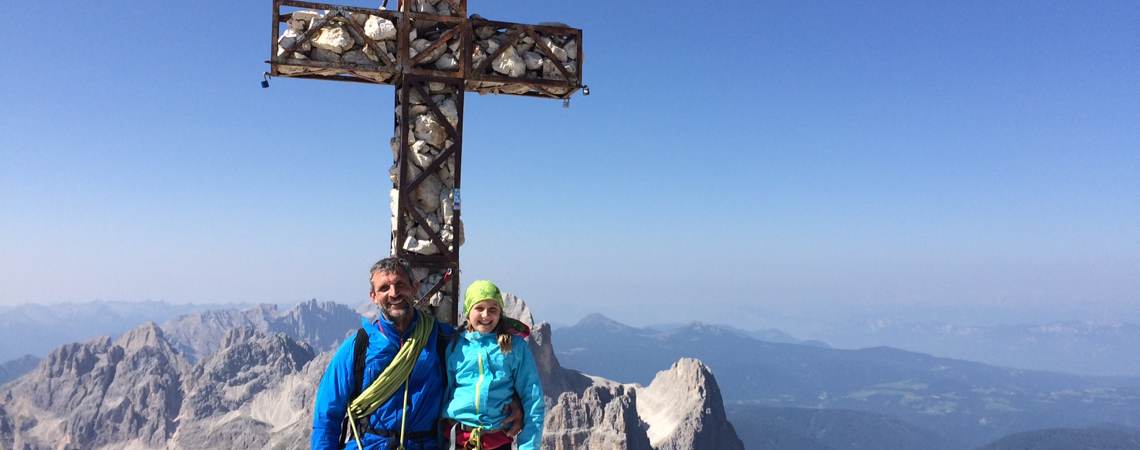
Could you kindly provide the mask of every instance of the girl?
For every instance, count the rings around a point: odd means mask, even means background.
[[[444,433],[453,448],[488,450],[497,449],[509,449],[513,439],[502,428],[504,406],[510,402],[513,394],[518,394],[523,408],[523,428],[517,437],[519,450],[539,450],[541,446],[544,412],[543,394],[535,363],[525,338],[530,331],[524,324],[503,315],[504,303],[499,288],[489,281],[481,280],[471,284],[465,293],[464,312],[466,323],[464,329],[447,351],[446,362],[448,378],[451,382],[448,389],[448,400],[443,412],[445,428]]]

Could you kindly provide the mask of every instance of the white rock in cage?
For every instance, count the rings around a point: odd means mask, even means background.
[[[433,147],[425,141],[419,140],[412,144],[411,148],[412,154],[412,161],[421,168],[426,168],[435,158],[438,153],[437,149]]]
[[[303,22],[306,29],[316,20],[324,16],[320,12],[309,10],[299,10],[297,11],[293,11],[290,15],[290,19],[293,20]]]
[[[578,51],[578,47],[576,39],[570,39],[564,47],[564,49],[569,59],[577,59]]]
[[[366,55],[362,50],[355,49],[344,53],[341,57],[342,62],[360,65],[373,65],[373,61],[369,58]]]
[[[287,31],[292,31],[301,32],[305,31],[308,26],[308,22],[304,20],[291,17],[286,20],[287,27]]]
[[[355,42],[348,32],[342,26],[328,26],[321,29],[318,36],[312,42],[313,46],[339,54],[350,49],[354,46]]]
[[[399,199],[399,190],[393,187],[390,191],[390,212],[391,228],[394,233],[398,226],[398,222],[397,218],[396,211],[398,211]]]
[[[436,9],[426,0],[414,0],[412,7],[413,12],[429,14],[437,14]]]
[[[522,54],[527,70],[536,70],[541,69],[544,58],[536,52],[528,51]]]
[[[524,62],[513,47],[507,47],[492,63],[492,67],[495,72],[511,77],[517,77],[521,76],[525,73],[526,67]]]
[[[449,190],[454,187],[454,176],[453,171],[450,164],[450,159],[441,165],[438,173],[445,188],[445,190]]]
[[[286,53],[286,49],[296,45],[293,49],[294,51],[307,52],[311,50],[311,45],[307,42],[302,42],[298,45],[297,43],[303,35],[303,31],[299,31],[287,28],[279,38],[278,43],[278,52],[277,56],[281,56]]]
[[[414,58],[419,54],[431,47],[432,41],[425,39],[417,39],[411,42],[410,56]],[[423,63],[432,63],[446,52],[447,48],[444,44],[435,49],[423,59]]]
[[[565,62],[567,59],[567,51],[564,49],[554,44],[552,40],[548,37],[542,37],[541,40],[542,45],[553,54],[556,59],[560,62]]]
[[[432,174],[425,177],[423,181],[417,187],[412,194],[418,207],[425,211],[436,211],[439,207],[439,195],[442,188],[442,184],[437,175]]]
[[[366,13],[354,12],[348,12],[349,17],[352,21],[354,23],[359,26],[364,26],[364,25],[370,16]]]
[[[484,51],[480,46],[476,45],[473,50],[472,55],[472,61],[473,67],[478,67],[487,59],[487,55]]]
[[[450,71],[454,70],[458,68],[458,62],[454,55],[450,53],[445,53],[438,58],[435,63],[435,67],[440,70]]]
[[[423,216],[429,230],[437,230],[437,231],[441,229],[441,225],[438,213],[430,213]]]
[[[496,40],[490,39],[482,42],[484,48],[485,46],[485,50],[488,55],[492,54],[496,52],[500,46],[500,43]]]
[[[458,113],[455,100],[451,98],[446,98],[436,104],[450,124],[454,127],[458,125]]]
[[[373,15],[368,18],[364,25],[365,34],[368,38],[379,41],[387,41],[396,39],[396,26],[389,20],[382,17]]]
[[[323,48],[317,47],[318,48],[313,48],[310,54],[313,60],[317,61],[334,63],[338,63],[340,60],[340,55],[334,52],[327,50]]]
[[[429,240],[422,240],[416,239],[409,235],[405,240],[403,247],[406,250],[417,254],[430,255],[438,254],[439,251],[435,244]]]
[[[367,57],[372,61],[378,63],[380,62],[380,60],[371,46],[365,45],[362,50],[366,57]],[[395,62],[395,55],[390,51],[385,52],[387,56],[389,61]]]

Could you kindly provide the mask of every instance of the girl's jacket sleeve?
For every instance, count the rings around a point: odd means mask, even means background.
[[[347,400],[354,385],[353,358],[355,338],[345,340],[335,353],[321,380],[317,390],[313,413],[313,428],[311,436],[311,450],[328,450],[341,448],[341,443],[336,441],[340,438],[341,426],[347,407]]]
[[[544,418],[544,400],[541,384],[536,365],[528,344],[522,337],[513,336],[512,351],[518,353],[518,365],[514,370],[514,390],[521,398],[523,409],[523,427],[517,438],[518,450],[540,450],[542,441]]]

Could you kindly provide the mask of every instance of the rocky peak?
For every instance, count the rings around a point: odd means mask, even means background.
[[[542,447],[557,450],[587,448],[630,450],[687,450],[704,449],[743,450],[743,445],[727,418],[718,386],[710,369],[697,359],[685,358],[678,361],[668,370],[659,372],[648,387],[619,383],[561,367],[554,352],[549,323],[541,323],[532,332],[530,344],[542,381],[548,407]],[[590,315],[574,327],[589,326],[617,327],[634,331],[638,330],[597,315]]]
[[[513,293],[504,293],[503,296],[505,309],[503,313],[508,317],[518,320],[529,327],[534,328],[535,326],[533,315],[526,303]]]
[[[182,415],[187,418],[196,419],[235,409],[258,393],[270,387],[287,375],[297,372],[314,357],[314,351],[306,344],[300,343],[282,333],[269,335],[250,326],[229,330],[221,340],[221,348],[209,359],[194,367],[191,373],[187,399],[182,409]]]
[[[169,344],[161,328],[153,322],[148,321],[142,325],[131,330],[121,336],[115,340],[115,345],[120,347],[128,354],[133,354],[153,348],[157,348],[170,349]]]
[[[66,345],[51,353],[35,371],[7,385],[3,405],[10,420],[21,432],[20,445],[35,448],[42,446],[56,447],[55,443],[71,448],[92,448],[130,441],[150,447],[163,445],[176,427],[174,420],[181,402],[181,374],[187,365],[167,342],[162,332],[151,322],[126,333],[114,342],[105,337],[81,344]]]
[[[283,332],[297,340],[306,342],[319,352],[335,348],[345,337],[346,330],[350,330],[358,326],[359,316],[354,310],[345,305],[329,301],[320,302],[315,299],[311,299],[292,308],[270,323],[268,331]]]
[[[648,426],[647,433],[654,448],[661,450],[704,449],[743,449],[743,445],[727,418],[719,388],[710,369],[701,361],[690,358],[682,358],[668,370],[659,372],[648,387],[639,389],[638,413]]]

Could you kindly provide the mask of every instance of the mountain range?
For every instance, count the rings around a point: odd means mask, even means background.
[[[10,306],[0,306],[0,363],[27,355],[41,357],[61,345],[82,341],[101,336],[115,336],[148,321],[159,323],[188,314],[210,310],[241,308],[245,305],[193,304],[174,304],[153,301],[141,302],[119,302],[98,300],[90,302],[47,304],[25,304]]]
[[[569,366],[620,381],[645,383],[652,374],[651,370],[679,356],[701,359],[715,373],[731,412],[737,404],[779,408],[840,409],[867,412],[896,418],[917,427],[954,437],[954,441],[969,446],[979,446],[1012,433],[1056,427],[1080,427],[1100,423],[1113,423],[1133,427],[1140,425],[1140,378],[1085,376],[1008,368],[926,355],[886,347],[846,350],[796,344],[764,342],[735,330],[699,323],[666,331],[631,327],[598,315],[591,315],[573,326],[557,329],[560,342],[558,357]],[[731,414],[730,418],[741,430],[754,428]]]
[[[211,311],[182,317],[159,325],[149,322],[120,335],[64,345],[51,352],[30,372],[0,387],[0,448],[39,449],[102,449],[301,448],[308,444],[314,389],[332,355],[331,348],[359,325],[357,314],[346,306],[328,302],[309,301],[287,311],[265,306],[244,310]],[[743,450],[743,446],[725,415],[720,390],[710,370],[698,360],[679,359],[658,373],[648,386],[624,384],[561,367],[554,355],[549,325],[538,324],[529,343],[539,365],[548,409],[542,448],[557,450],[596,448],[627,450],[692,450],[704,448]],[[528,309],[510,295],[516,318]]]

